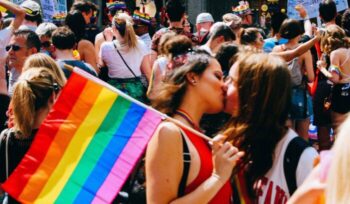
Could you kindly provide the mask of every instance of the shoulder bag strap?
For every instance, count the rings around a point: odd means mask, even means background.
[[[114,47],[117,52],[124,63],[129,70],[135,78],[137,77],[130,67],[128,65],[123,57],[117,48],[116,44],[113,42]]]
[[[285,177],[290,195],[292,195],[297,188],[296,173],[297,167],[302,153],[309,145],[305,140],[298,136],[297,136],[290,141],[287,147],[284,157],[284,169]]]
[[[183,132],[180,130],[181,131],[181,135],[183,144],[183,173],[179,186],[178,193],[178,197],[180,197],[184,195],[185,194],[185,190],[190,166],[191,158],[188,146]]]

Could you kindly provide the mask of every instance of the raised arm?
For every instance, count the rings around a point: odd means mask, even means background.
[[[285,61],[289,61],[305,53],[306,52],[319,40],[320,36],[315,36],[310,40],[302,44],[296,48],[292,50],[288,50],[281,52],[274,52],[270,54],[276,55],[282,57]]]
[[[1,0],[0,1],[0,6],[1,6],[8,10],[15,15],[15,19],[12,21],[11,25],[15,31],[16,30],[19,28],[23,21],[25,16],[25,10],[23,9],[19,6],[9,1]]]

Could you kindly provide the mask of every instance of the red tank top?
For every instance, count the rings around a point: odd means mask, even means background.
[[[200,160],[200,168],[199,173],[195,179],[187,186],[185,190],[185,194],[187,194],[193,191],[199,186],[207,179],[211,176],[213,169],[212,156],[211,149],[206,141],[201,138],[200,137],[195,135],[191,132],[187,130],[183,129],[182,129],[186,134],[199,154]],[[209,203],[214,204],[227,204],[232,203],[231,200],[232,193],[232,189],[229,179],[226,183]]]

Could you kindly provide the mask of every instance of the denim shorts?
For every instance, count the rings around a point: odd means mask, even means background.
[[[290,119],[295,120],[301,120],[309,118],[313,113],[312,103],[312,99],[307,90],[303,87],[293,87],[292,90],[292,100],[290,114]]]

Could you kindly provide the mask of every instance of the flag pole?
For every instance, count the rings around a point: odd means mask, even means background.
[[[64,67],[68,70],[72,72],[74,71],[74,72],[84,76],[85,77],[90,79],[104,86],[117,93],[128,100],[148,110],[150,110],[157,113],[161,115],[163,120],[167,120],[172,122],[182,128],[184,128],[194,134],[197,135],[203,139],[208,140],[206,141],[211,141],[212,139],[204,134],[186,125],[180,121],[173,118],[149,106],[144,104],[119,90],[107,83],[82,70],[67,64],[64,64]]]

